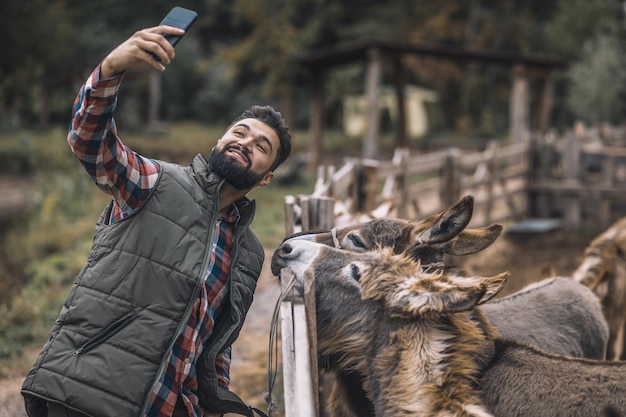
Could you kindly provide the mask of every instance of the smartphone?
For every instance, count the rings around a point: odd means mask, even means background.
[[[197,18],[198,14],[194,11],[177,6],[174,6],[161,22],[160,25],[166,25],[182,29],[186,31],[190,28]],[[172,46],[175,46],[183,36],[176,35],[164,34],[164,36]],[[156,55],[152,54],[155,59],[160,62],[160,60]]]

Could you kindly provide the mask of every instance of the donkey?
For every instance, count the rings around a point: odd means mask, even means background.
[[[604,360],[609,333],[599,301],[589,289],[569,278],[557,277],[538,282],[508,297],[485,304],[482,309],[503,337],[532,344],[554,353]],[[404,253],[419,261],[423,265],[449,268],[444,264],[444,255],[468,255],[484,249],[492,244],[501,233],[502,227],[498,225],[474,229],[466,228],[473,214],[473,197],[466,196],[453,206],[424,220],[415,222],[403,220],[381,219],[330,231],[301,233],[285,238],[284,244],[301,240],[318,242],[329,246],[342,248],[355,252],[364,252],[390,247],[394,254]],[[333,374],[327,407],[332,416],[373,416],[373,408],[361,388],[363,376],[353,370],[343,369],[332,361],[329,367]],[[280,272],[275,266],[272,272],[278,276]]]
[[[424,266],[405,254],[396,254],[390,249],[361,253],[347,251],[308,241],[296,240],[284,243],[272,256],[272,269],[291,268],[301,286],[304,274],[315,274],[318,347],[321,353],[337,354],[340,368],[353,370],[364,376],[363,387],[374,406],[373,416],[462,416],[483,417],[493,415],[502,417],[517,416],[598,416],[608,411],[626,413],[626,362],[607,362],[573,358],[547,353],[525,343],[501,339],[496,328],[491,325],[482,307],[504,287],[508,273],[489,278],[462,275],[453,270]]]
[[[592,241],[585,250],[582,261],[573,274],[573,278],[580,283],[589,287],[600,299],[609,329],[609,336],[607,352],[607,358],[613,360],[626,360],[626,217],[616,222]]]

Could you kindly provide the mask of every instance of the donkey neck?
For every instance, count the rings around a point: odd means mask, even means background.
[[[488,332],[484,331],[485,326],[482,315],[470,313],[456,313],[430,318],[422,318],[418,320],[395,320],[386,335],[386,343],[380,346],[371,367],[370,389],[377,403],[382,405],[376,415],[413,416],[431,416],[448,411],[452,415],[491,416],[482,406],[475,383],[478,379],[482,365],[488,361],[493,354],[493,340]]]

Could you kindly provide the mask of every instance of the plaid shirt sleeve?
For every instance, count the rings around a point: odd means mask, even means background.
[[[114,213],[114,220],[126,217],[138,209],[146,201],[157,180],[160,167],[155,161],[141,156],[125,146],[117,135],[117,130],[113,116],[117,105],[117,95],[123,75],[104,80],[100,80],[100,66],[98,66],[80,89],[73,106],[73,116],[67,140],[75,154],[98,187],[113,197],[117,204]]]

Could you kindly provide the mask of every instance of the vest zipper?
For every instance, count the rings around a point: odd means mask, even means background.
[[[201,286],[203,285],[203,275],[208,268],[212,246],[210,242],[212,242],[217,219],[216,218],[214,215],[208,236],[201,272],[197,280],[191,300],[195,300],[198,296],[201,290]],[[175,342],[189,319],[193,308],[194,302],[190,301],[187,306],[186,310],[182,319],[179,324],[174,337],[172,338],[169,346],[166,352],[166,355],[171,355]],[[167,362],[162,360],[155,378],[145,399],[141,411],[140,416],[145,416],[148,410],[150,395],[154,390],[165,370]],[[219,212],[218,208],[218,204],[215,203],[214,212]]]
[[[129,314],[117,320],[110,324],[104,329],[99,333],[82,345],[73,351],[73,355],[76,356],[86,352],[92,348],[100,344],[114,335],[122,329],[128,324],[136,318],[137,314],[134,311]]]

